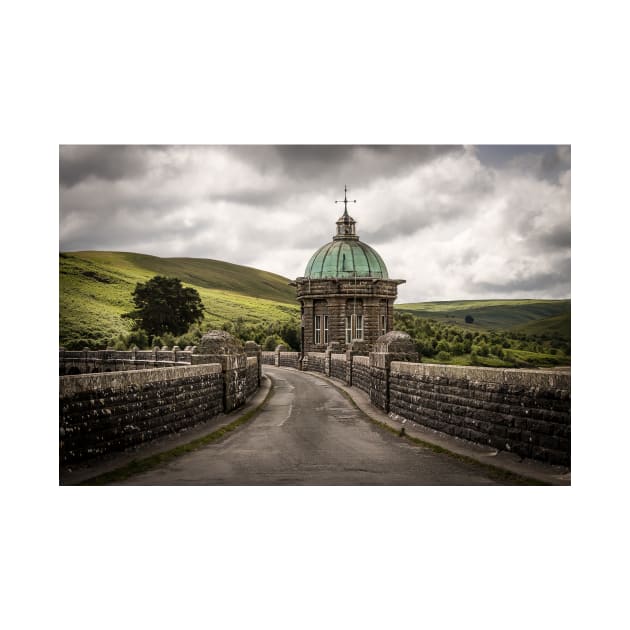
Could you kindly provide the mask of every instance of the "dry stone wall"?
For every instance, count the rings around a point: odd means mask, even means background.
[[[173,367],[167,368],[69,376],[60,378],[60,463],[65,464],[82,461],[100,455],[123,450],[170,433],[176,432],[213,417],[223,411],[223,377],[220,365],[209,364],[197,366]]]
[[[246,385],[245,393],[247,398],[253,395],[259,386],[259,363],[257,357],[248,357],[247,360]]]
[[[330,357],[330,376],[341,380],[346,382],[346,354],[332,354]]]
[[[87,373],[60,376],[60,462],[64,464],[81,461],[104,454],[125,449],[210,419],[220,413],[227,413],[243,405],[260,385],[262,352],[254,342],[243,344],[224,331],[211,331],[203,336],[198,347],[190,347],[183,351],[176,346],[170,351],[166,348],[149,351],[86,351],[79,353],[60,352],[60,373],[68,374],[69,369]]]
[[[390,401],[390,412],[450,435],[516,453],[521,456],[562,465],[570,465],[570,375],[551,370],[513,370],[394,362],[391,366],[389,385]]]
[[[278,352],[279,357],[278,364],[283,367],[289,367],[297,369],[299,365],[299,352]]]
[[[125,351],[103,350],[93,351],[89,350],[77,351],[67,351],[62,348],[59,352],[59,376],[69,375],[132,370],[169,367],[192,364],[193,350],[160,350],[156,348],[152,350],[139,350]]]
[[[352,360],[352,386],[356,387],[369,394],[370,386],[370,378],[369,357],[365,356],[354,356]]]
[[[307,365],[308,367],[308,371],[312,371],[317,372],[324,374],[326,370],[325,369],[326,357],[325,353],[313,352],[309,352]]]

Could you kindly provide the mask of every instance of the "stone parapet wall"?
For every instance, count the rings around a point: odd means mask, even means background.
[[[289,367],[297,369],[299,366],[299,356],[300,356],[298,352],[279,352],[279,366],[285,367]]]
[[[276,353],[272,351],[262,351],[262,364],[265,365],[275,365],[275,361]]]
[[[259,386],[261,380],[260,347],[253,342],[242,343],[224,331],[210,331],[201,338],[199,346],[191,346],[183,351],[176,346],[171,350],[156,348],[152,351],[116,351],[110,350],[73,353],[60,352],[60,369],[80,363],[86,374],[60,376],[60,463],[66,464],[125,449],[210,419],[220,413],[227,413],[243,405]]]
[[[330,359],[330,376],[341,380],[346,382],[346,358],[345,354],[331,354]]]
[[[308,352],[308,357],[308,363],[307,361],[308,370],[324,374],[326,370],[325,369],[326,357],[325,353]]]
[[[571,395],[570,374],[551,370],[516,370],[392,362],[389,379],[389,408],[390,412],[447,434],[515,453],[521,456],[566,466],[570,466],[570,403]]]
[[[247,398],[251,397],[259,387],[259,366],[257,357],[247,357],[246,384],[245,392]]]
[[[223,411],[223,373],[220,365],[207,364],[199,366],[189,366],[70,376],[60,377],[60,464],[67,464],[81,461],[104,454],[123,450],[210,419]]]
[[[81,374],[132,370],[169,367],[194,364],[193,352],[182,350],[133,350],[129,351],[99,350],[68,351],[61,349],[59,353],[59,375]]]
[[[352,362],[352,385],[369,394],[370,384],[370,378],[369,357],[365,356],[354,356]]]

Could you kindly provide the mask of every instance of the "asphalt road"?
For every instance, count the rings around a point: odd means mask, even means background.
[[[330,384],[311,374],[265,366],[265,372],[273,379],[274,389],[263,409],[256,418],[221,440],[177,459],[165,466],[128,478],[122,485],[491,485],[497,483],[485,476],[483,468],[463,463],[453,458],[413,444],[377,426],[370,421]]]

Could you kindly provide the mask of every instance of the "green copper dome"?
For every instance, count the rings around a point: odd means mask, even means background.
[[[366,277],[388,279],[388,274],[385,264],[379,254],[372,248],[356,239],[336,239],[318,249],[311,258],[307,265],[305,272],[305,277],[314,279],[325,278],[349,278],[360,277]]]
[[[388,279],[388,272],[382,259],[376,251],[366,244],[361,242],[356,232],[356,221],[347,213],[347,187],[344,187],[344,200],[334,203],[345,203],[344,213],[336,222],[337,232],[332,241],[318,249],[308,262],[305,272],[305,277],[314,279],[329,278],[346,278],[363,277],[383,279]],[[356,203],[356,199],[349,202]]]

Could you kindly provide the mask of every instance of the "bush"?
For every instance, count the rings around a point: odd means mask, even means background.
[[[439,361],[447,361],[451,359],[451,355],[449,352],[445,351],[439,351],[435,358]]]
[[[132,332],[126,335],[126,339],[127,348],[132,348],[136,346],[141,349],[147,349],[149,346],[149,340],[146,331],[139,329]]]
[[[282,344],[287,345],[279,336],[273,335],[269,335],[265,340],[263,344],[263,350],[268,351],[273,351],[278,345]]]
[[[444,340],[442,340],[437,344],[437,348],[438,353],[444,352],[447,353],[450,351],[450,347],[448,342]]]

